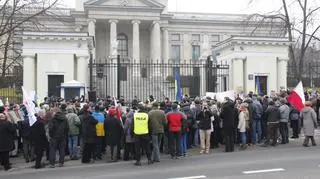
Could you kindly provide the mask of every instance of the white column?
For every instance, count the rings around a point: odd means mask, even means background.
[[[31,91],[36,90],[36,83],[35,81],[36,77],[35,60],[33,56],[25,56],[23,60],[23,68],[24,66],[23,75],[23,84],[24,88],[28,91]]]
[[[163,43],[162,50],[162,58],[164,62],[164,63],[168,63],[169,57],[169,36],[168,29],[166,28],[162,28]]]
[[[206,68],[206,60],[201,60],[200,63],[201,64],[200,67],[200,97],[201,97],[205,96],[206,92],[206,83],[207,85],[206,76],[207,76],[206,71],[207,73]]]
[[[88,87],[88,76],[89,72],[88,67],[89,69],[88,62],[88,57],[80,56],[79,58],[78,56],[77,63],[77,73],[78,81],[87,85]]]
[[[110,44],[110,50],[109,52],[110,58],[116,58],[117,56],[117,50],[118,46],[117,41],[117,26],[118,20],[109,20],[110,26],[110,41],[109,46]]]
[[[152,51],[151,57],[154,62],[162,60],[161,59],[161,36],[160,27],[160,23],[159,21],[155,21],[153,22],[152,31],[152,43],[151,47],[153,48]]]
[[[286,89],[287,87],[287,63],[288,59],[283,59],[277,58],[277,76],[278,82],[277,87],[278,89],[276,90],[280,90],[282,88]]]
[[[241,58],[236,58],[232,59],[232,84],[231,89],[236,91],[240,89],[242,90],[244,87],[244,81],[243,77],[244,77],[243,63],[243,59]]]
[[[140,63],[140,35],[139,31],[140,31],[139,27],[140,21],[136,20],[134,20],[132,21],[133,27],[133,54],[132,56],[134,61],[138,62],[139,61]]]
[[[92,50],[93,58],[94,59],[96,59],[96,47],[95,49],[96,45],[96,20],[94,19],[89,19],[88,22],[88,32],[89,36],[92,36],[93,38],[93,46],[94,46]]]
[[[133,76],[140,76],[140,70],[139,66],[140,62],[140,30],[139,26],[140,22],[139,20],[134,20],[132,21],[133,27],[133,45],[132,50],[133,50],[132,54],[133,60],[135,64],[132,67],[133,72]]]

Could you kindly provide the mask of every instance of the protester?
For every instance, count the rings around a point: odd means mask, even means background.
[[[102,154],[105,147],[105,133],[104,126],[105,118],[104,114],[100,111],[100,106],[96,104],[94,112],[92,112],[92,115],[94,119],[98,122],[96,126],[96,131],[97,135],[96,140],[96,147],[95,154],[94,158],[100,160],[102,159]]]
[[[299,138],[300,128],[300,112],[293,106],[291,106],[290,117],[290,122],[293,133],[292,137],[291,138],[295,139]]]
[[[281,99],[280,100],[281,106],[279,107],[280,117],[280,131],[281,137],[282,139],[281,144],[285,144],[289,143],[289,132],[288,125],[290,113],[290,109],[288,105],[287,104],[287,100],[283,98]]]
[[[207,153],[205,154],[209,154],[210,148],[210,140],[212,129],[212,122],[211,117],[213,116],[211,112],[208,108],[207,104],[204,104],[202,110],[198,115],[197,118],[199,118],[199,125],[198,123],[200,134],[200,145],[201,147],[200,154]]]
[[[123,136],[123,128],[121,123],[120,120],[117,119],[116,109],[115,108],[111,108],[108,112],[108,119],[104,121],[104,128],[106,139],[106,145],[110,147],[111,157],[109,161],[110,162],[117,162],[120,157],[120,150],[121,144],[120,144],[122,136]],[[114,152],[116,148],[117,153],[115,157],[114,153]]]
[[[223,130],[225,142],[225,152],[234,152],[234,131],[235,123],[234,118],[235,120],[236,111],[235,113],[234,103],[227,98],[225,103],[224,103],[221,111],[220,116],[222,119]]]
[[[65,153],[66,144],[67,138],[69,131],[69,127],[68,122],[66,116],[66,109],[67,105],[65,104],[61,104],[60,109],[54,116],[52,120],[50,120],[49,126],[50,146],[50,167],[53,168],[55,167],[56,153],[57,149],[59,152],[59,167],[61,167],[64,165]]]
[[[158,109],[159,107],[158,103],[156,102],[155,102],[151,105],[153,105],[152,109],[148,114],[150,122],[150,126],[152,141],[153,151],[152,149],[152,154],[151,158],[153,162],[160,162],[160,146],[164,133],[164,126],[167,125],[167,120],[164,112],[163,111]]]
[[[312,145],[316,147],[316,143],[314,137],[314,132],[317,127],[317,119],[316,114],[313,108],[312,109],[312,104],[310,101],[306,101],[305,104],[305,108],[302,110],[301,115],[303,129],[305,137],[305,139],[303,145],[304,147],[308,147],[309,141],[309,139],[311,139]]]
[[[15,129],[12,123],[9,122],[5,114],[4,113],[0,113],[0,156],[0,164],[4,166],[5,171],[9,171],[12,168],[10,163],[9,160],[9,152],[13,150],[14,150],[14,138],[16,130]]]
[[[276,146],[277,144],[277,140],[279,127],[280,119],[280,113],[279,109],[275,106],[275,102],[274,101],[270,101],[272,102],[269,102],[269,105],[266,111],[266,116],[268,128],[268,136],[265,142],[264,147],[268,147],[270,144],[270,140],[272,140],[271,146]]]
[[[82,134],[83,146],[82,159],[82,163],[88,163],[93,162],[94,157],[94,153],[96,141],[96,125],[98,122],[90,115],[91,110],[89,105],[86,105],[83,107],[82,114],[80,117],[81,120],[82,118]]]
[[[68,121],[69,129],[68,146],[70,159],[73,160],[78,160],[78,150],[77,152],[78,146],[78,141],[80,132],[80,128],[81,122],[77,114],[74,113],[74,110],[72,106],[68,106],[67,108],[67,112],[66,117]]]
[[[241,139],[241,149],[245,149],[247,148],[246,133],[247,129],[249,129],[248,120],[249,122],[249,113],[247,109],[247,105],[246,103],[242,103],[240,106],[239,111],[240,109],[239,115],[239,119],[238,128],[240,133]]]

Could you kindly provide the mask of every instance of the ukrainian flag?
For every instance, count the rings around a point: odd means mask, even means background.
[[[175,68],[175,87],[176,101],[181,101],[182,99],[182,95],[181,84],[180,73],[179,68]]]
[[[256,76],[256,83],[255,90],[255,94],[260,95],[261,95],[261,90],[260,77],[258,76]]]

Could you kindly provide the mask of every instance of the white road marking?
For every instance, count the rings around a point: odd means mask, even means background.
[[[171,179],[202,179],[207,177],[203,175],[199,176],[193,176],[187,177],[173,178],[168,178]]]
[[[277,168],[275,169],[271,169],[259,170],[247,171],[243,171],[243,174],[252,174],[263,173],[274,172],[278,172],[285,171],[285,169],[281,168]]]

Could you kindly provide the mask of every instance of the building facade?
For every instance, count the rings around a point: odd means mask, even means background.
[[[45,32],[34,31],[24,32],[23,37],[24,77],[24,86],[29,90],[35,90],[40,98],[52,95],[59,95],[59,83],[75,80],[89,87],[89,83],[95,86],[90,88],[96,90],[101,98],[105,95],[117,96],[118,80],[119,76],[115,75],[119,69],[104,70],[108,77],[94,80],[94,84],[90,82],[88,65],[91,52],[95,64],[115,64],[118,54],[125,63],[135,62],[137,68],[126,70],[129,80],[120,82],[123,87],[134,81],[148,80],[153,83],[162,83],[173,71],[154,68],[147,74],[148,78],[141,78],[142,70],[139,66],[143,64],[158,63],[166,64],[173,63],[201,63],[206,60],[208,56],[213,55],[219,62],[228,63],[230,67],[228,77],[225,81],[226,90],[238,90],[246,92],[255,90],[257,76],[261,77],[265,93],[268,94],[270,90],[277,90],[286,86],[286,62],[288,58],[287,47],[288,43],[285,38],[282,23],[273,23],[270,29],[268,24],[263,24],[258,27],[252,23],[247,23],[247,15],[193,13],[173,13],[167,11],[168,0],[76,0],[76,9],[64,9],[61,18],[68,18],[68,23],[59,23]],[[207,89],[203,87],[207,82],[203,69],[199,71],[198,95],[204,95]],[[169,96],[164,91],[158,98]],[[133,87],[132,91],[140,91],[139,87]],[[158,89],[150,89],[150,94]],[[195,72],[186,72],[189,76]],[[129,96],[129,94],[123,92],[122,95]],[[98,90],[97,86],[105,86]],[[130,93],[130,98],[134,97]],[[93,73],[97,73],[94,69]]]

